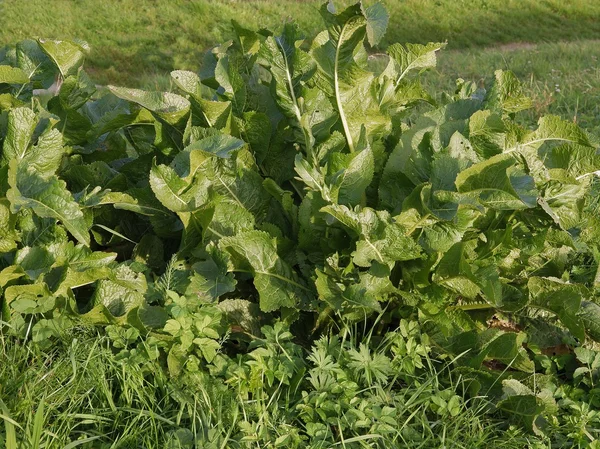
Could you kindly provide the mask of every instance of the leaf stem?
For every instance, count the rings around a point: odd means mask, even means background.
[[[343,35],[346,28],[345,24],[340,33],[336,47],[336,50],[334,64],[334,87],[337,107],[344,130],[350,152],[353,153],[355,152],[352,136],[351,137],[349,126],[344,112],[340,94],[338,71],[339,69],[339,55],[341,48],[343,40]]]

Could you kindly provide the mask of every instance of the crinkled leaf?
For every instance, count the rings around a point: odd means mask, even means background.
[[[15,228],[16,222],[16,216],[10,212],[10,204],[6,198],[0,198],[0,253],[7,253],[17,248],[16,242],[19,240],[19,236]]]
[[[58,68],[64,79],[75,74],[82,65],[88,48],[85,42],[64,41],[58,40],[38,39],[38,44],[42,49],[52,60]]]
[[[219,245],[231,255],[231,260],[235,271],[250,272],[254,278],[254,284],[260,295],[260,308],[265,312],[270,312],[284,307],[293,308],[305,307],[310,300],[311,292],[302,282],[295,271],[277,253],[276,239],[272,238],[268,233],[260,231],[248,231],[232,237],[227,237],[220,240]]]
[[[9,181],[11,188],[7,194],[12,210],[16,212],[24,208],[30,208],[41,218],[54,218],[60,221],[71,234],[80,242],[88,246],[90,242],[88,227],[83,214],[79,206],[74,200],[65,183],[57,178],[43,179],[33,167],[16,166],[16,163],[11,163],[11,174],[9,174]]]
[[[13,67],[6,65],[0,65],[0,83],[15,84],[25,84],[29,82],[29,77],[24,71],[17,67]]]
[[[564,283],[557,279],[544,278],[538,277],[531,277],[528,281],[528,287],[530,292],[531,300],[530,305],[534,307],[538,307],[555,313],[567,329],[578,339],[584,340],[585,336],[585,330],[583,322],[579,314],[582,298],[582,286]]]
[[[131,102],[136,103],[154,113],[160,118],[171,125],[177,125],[181,123],[189,113],[191,105],[187,99],[176,94],[161,92],[151,92],[135,89],[111,86],[108,86],[109,90],[118,97]]]
[[[130,267],[122,264],[111,272],[111,278],[104,280],[100,280],[92,298],[92,302],[95,306],[102,305],[109,311],[112,316],[119,317],[124,315],[133,308],[142,304],[147,287],[145,278],[143,274],[134,272]]]
[[[456,179],[456,185],[459,192],[476,196],[483,205],[494,209],[522,209],[535,207],[537,195],[533,178],[515,167],[516,162],[513,156],[509,154],[500,154],[489,159],[478,163],[461,172]]]
[[[397,77],[397,81],[401,80],[412,70],[436,67],[436,52],[445,47],[446,43],[429,43],[425,45],[417,44],[408,44],[404,45],[396,43],[387,48],[387,52],[394,61],[396,65]]]

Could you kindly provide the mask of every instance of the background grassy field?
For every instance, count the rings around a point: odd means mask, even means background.
[[[600,126],[600,71],[597,66],[600,55],[600,2],[595,0],[389,0],[384,2],[391,15],[390,24],[383,46],[391,42],[411,42],[448,41],[448,49],[441,54],[438,71],[428,76],[427,81],[432,90],[451,89],[457,77],[476,81],[491,79],[496,68],[514,70],[536,101],[531,118],[542,113],[554,113],[577,121],[587,128]],[[317,9],[323,0],[169,0],[76,0],[5,0],[2,4],[0,43],[7,44],[29,37],[80,38],[90,42],[92,49],[87,66],[97,83],[164,89],[170,89],[168,74],[173,69],[198,70],[204,50],[231,37],[231,19],[251,28],[269,27],[275,29],[286,20],[295,20],[308,35],[313,33],[323,25]],[[339,7],[349,4],[351,0],[338,0],[334,3]]]

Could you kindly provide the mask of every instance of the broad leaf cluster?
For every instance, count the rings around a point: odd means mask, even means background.
[[[533,129],[518,121],[518,113],[531,105],[512,73],[497,71],[494,84],[486,90],[462,81],[451,95],[433,96],[422,88],[417,73],[435,65],[437,53],[445,44],[391,45],[385,53],[374,53],[389,21],[382,6],[357,4],[337,14],[330,2],[320,9],[327,28],[311,40],[304,39],[294,24],[286,24],[279,35],[263,30],[255,32],[234,24],[236,38],[207,52],[200,74],[180,70],[171,73],[177,92],[151,92],[112,86],[97,88],[81,67],[88,47],[79,41],[25,41],[4,50],[0,74],[0,301],[3,319],[18,336],[48,343],[68,327],[81,323],[107,326],[115,336],[128,329],[154,339],[173,375],[211,365],[217,357],[260,344],[261,325],[285,321],[305,343],[342,324],[366,320],[382,335],[408,316],[420,320],[440,354],[459,355],[465,373],[483,384],[495,366],[530,373],[548,368],[548,350],[600,339],[600,306],[597,301],[600,230],[593,183],[600,166],[597,140],[574,124],[554,116],[543,117]],[[373,371],[360,374],[368,384],[389,375],[391,364],[372,360]],[[351,354],[347,366],[361,368],[367,347]],[[57,95],[39,95],[58,78],[63,83]],[[502,407],[515,409],[523,404],[509,398]],[[272,373],[281,382],[288,382],[287,374]],[[310,397],[304,413],[313,413]]]

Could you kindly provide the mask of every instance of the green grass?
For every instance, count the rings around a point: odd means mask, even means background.
[[[258,386],[249,398],[209,378],[207,374],[199,373],[188,377],[183,383],[169,379],[156,362],[135,363],[130,359],[115,355],[108,337],[99,335],[93,330],[80,329],[68,338],[47,350],[0,335],[0,446],[9,449],[52,448],[114,449],[119,448],[242,448],[275,447],[272,443],[286,432],[297,432],[303,427],[293,403],[287,403],[285,389],[278,388],[272,395],[266,386]],[[430,399],[429,386],[439,383],[438,373],[433,370],[391,399],[388,392],[378,385],[361,394],[362,400],[397,408],[396,425],[397,433],[341,439],[336,447],[357,448],[377,447],[446,448],[468,448],[501,447],[509,449],[543,448],[541,441],[486,414],[486,402],[475,398],[457,417],[432,419],[426,405]],[[406,426],[420,430],[407,436],[399,431]],[[343,421],[353,416],[340,414],[337,419]],[[458,381],[454,386],[459,395],[462,387]]]
[[[206,49],[231,37],[230,22],[232,18],[250,28],[267,27],[276,29],[285,20],[294,19],[310,35],[323,26],[317,8],[324,0],[173,0],[167,1],[145,0],[52,0],[5,0],[2,5],[2,26],[0,30],[0,43],[12,43],[28,37],[82,38],[92,45],[88,67],[97,83],[139,86],[173,69],[197,69]],[[600,39],[600,3],[595,0],[457,0],[386,0],[385,4],[390,11],[391,23],[384,44],[397,41],[422,43],[448,40],[450,49],[486,47],[504,43],[521,42],[537,43],[586,39]],[[349,0],[336,0],[337,6],[353,2]]]
[[[528,117],[533,123],[540,114],[552,113],[577,122],[589,130],[600,127],[600,71],[598,64],[600,56],[600,3],[594,0],[550,1],[524,0],[406,0],[385,2],[391,14],[391,22],[385,42],[421,42],[449,40],[449,48],[440,54],[438,70],[426,76],[426,82],[432,93],[453,89],[455,78],[489,81],[497,68],[513,70],[525,85],[526,91],[536,102]],[[292,17],[309,34],[323,25],[317,9],[321,1],[215,1],[199,0],[159,2],[151,0],[109,0],[101,2],[90,0],[55,0],[50,10],[43,0],[18,1],[5,0],[3,4],[3,26],[0,30],[0,42],[7,43],[34,36],[80,38],[88,41],[92,48],[86,67],[96,82],[163,90],[173,89],[168,74],[173,69],[198,70],[205,49],[232,37],[230,21],[234,18],[249,28],[276,27]],[[351,3],[345,0],[336,4]]]
[[[541,115],[551,113],[576,122],[585,129],[600,131],[600,41],[590,40],[585,41],[510,46],[489,49],[447,50],[440,53],[437,69],[425,75],[424,82],[432,92],[448,91],[454,88],[454,80],[460,77],[467,80],[486,83],[493,79],[495,69],[512,70],[521,81],[526,92],[534,101],[534,106],[525,116],[533,123]]]

